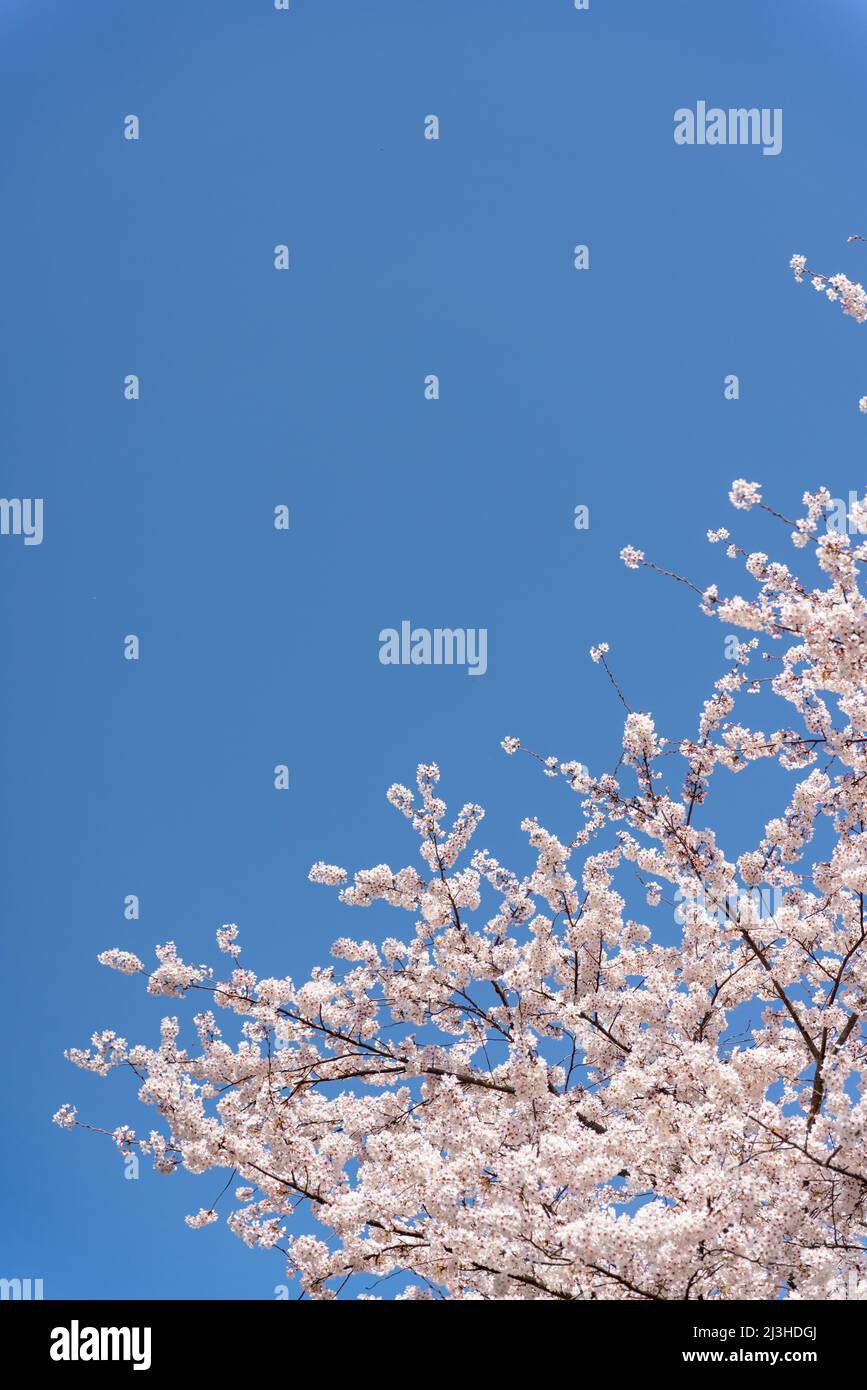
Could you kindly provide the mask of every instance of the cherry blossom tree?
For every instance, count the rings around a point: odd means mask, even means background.
[[[173,942],[158,947],[152,972],[130,951],[106,950],[99,961],[125,974],[145,975],[150,994],[201,1004],[188,1039],[174,1016],[164,1018],[158,1046],[135,1045],[107,1030],[67,1056],[86,1071],[129,1071],[158,1128],[114,1130],[117,1147],[150,1155],[161,1173],[222,1171],[236,1187],[227,1225],[249,1246],[276,1251],[305,1296],[383,1297],[383,1278],[399,1274],[400,1298],[579,1300],[841,1299],[866,1277],[867,1105],[862,1084],[867,976],[867,605],[858,585],[867,543],[826,527],[833,500],[825,489],[803,495],[803,514],[789,519],[763,501],[759,484],[738,479],[729,496],[738,513],[758,508],[798,552],[811,549],[819,566],[813,588],[784,561],[744,549],[723,527],[707,533],[746,574],[744,595],[691,585],[703,614],[745,634],[699,713],[694,734],[669,743],[649,715],[628,707],[603,643],[591,651],[625,706],[622,745],[614,770],[595,776],[579,763],[539,756],[544,776],[564,779],[576,797],[575,824],[563,838],[532,818],[523,822],[530,855],[520,870],[473,846],[484,812],[472,803],[448,819],[435,764],[418,767],[415,790],[393,784],[387,798],[419,838],[419,862],[396,870],[384,863],[354,872],[320,862],[309,873],[351,907],[392,906],[406,925],[380,944],[342,937],[310,979],[260,978],[242,964],[235,925],[217,931],[224,970],[182,961]],[[733,776],[761,776],[760,764],[774,764],[790,786],[755,845],[730,857],[709,820],[714,795],[724,808]],[[735,708],[756,692],[780,709],[775,728],[753,728]],[[621,555],[628,567],[668,573],[629,545]],[[65,1128],[83,1125],[69,1104],[54,1117]],[[219,1218],[205,1207],[187,1221],[198,1228]],[[854,531],[867,530],[867,501],[855,508]],[[523,755],[519,739],[508,737],[505,753]]]

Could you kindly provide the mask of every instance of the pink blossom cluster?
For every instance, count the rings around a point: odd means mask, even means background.
[[[789,264],[794,273],[795,279],[799,284],[804,282],[805,276],[809,276],[811,284],[816,291],[823,294],[832,302],[838,302],[842,311],[860,324],[867,321],[867,292],[861,282],[854,282],[842,272],[831,276],[809,270],[806,257],[800,254],[796,254],[791,257]],[[863,413],[867,413],[867,396],[862,396],[859,400],[859,410]],[[849,242],[860,242],[866,240],[861,235],[848,237]]]

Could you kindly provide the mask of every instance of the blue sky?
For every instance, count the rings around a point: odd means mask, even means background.
[[[385,909],[360,917],[305,877],[319,857],[355,868],[410,859],[413,833],[383,797],[391,781],[411,782],[417,761],[439,761],[449,804],[478,799],[489,811],[480,842],[521,870],[529,863],[518,824],[528,814],[571,834],[574,798],[498,747],[504,734],[598,770],[613,765],[623,714],[587,648],[604,639],[629,697],[673,737],[694,730],[696,708],[723,669],[723,629],[703,619],[684,590],[622,568],[617,553],[629,541],[702,583],[729,578],[704,531],[729,522],[728,482],[745,475],[791,513],[805,487],[864,491],[867,332],[791,279],[789,255],[863,279],[867,249],[845,239],[867,229],[862,183],[867,21],[859,4],[595,0],[586,14],[566,0],[295,0],[286,14],[266,0],[0,1],[2,331],[0,382],[3,496],[45,498],[43,545],[0,536],[4,1037],[2,1275],[42,1278],[51,1297],[271,1298],[281,1262],[247,1250],[220,1225],[191,1233],[181,1218],[217,1196],[219,1177],[127,1180],[111,1145],[51,1127],[50,1114],[66,1099],[98,1125],[149,1120],[126,1088],[76,1072],[61,1054],[103,1026],[150,1043],[166,1006],[95,963],[96,952],[115,944],[150,959],[153,944],[174,938],[187,959],[206,959],[216,926],[237,921],[251,968],[300,979],[339,934],[383,935],[412,928]],[[672,113],[697,102],[784,109],[784,149],[676,147]],[[380,665],[378,633],[406,618],[416,625],[488,629],[488,672]],[[780,803],[774,780],[732,784],[716,819],[735,854]],[[792,549],[751,514],[737,528],[753,547]],[[121,138],[126,114],[141,116],[141,140]],[[273,531],[273,507],[290,506],[290,532]],[[291,271],[273,270],[275,244],[290,246]],[[740,375],[741,400],[723,400],[725,374]],[[140,374],[141,400],[124,401],[123,378]],[[141,660],[123,660],[125,634],[141,637]],[[141,921],[124,921],[123,898],[140,895]],[[590,246],[590,271],[572,269],[575,244]],[[274,764],[289,765],[290,790],[274,791]],[[440,376],[441,399],[423,399],[426,374]],[[422,139],[428,113],[442,122],[439,142]],[[590,506],[590,530],[574,530],[575,505]]]

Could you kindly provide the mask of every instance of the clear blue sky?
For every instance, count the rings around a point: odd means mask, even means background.
[[[187,959],[206,959],[216,926],[238,921],[252,969],[300,978],[341,934],[383,935],[412,927],[385,908],[360,917],[305,877],[319,857],[355,868],[410,859],[413,834],[383,796],[421,760],[438,760],[449,804],[478,799],[489,811],[480,843],[524,868],[523,815],[570,834],[576,805],[568,792],[498,748],[504,734],[598,770],[611,765],[623,714],[586,649],[605,639],[634,706],[653,709],[668,736],[693,731],[697,706],[723,668],[723,629],[703,619],[684,590],[624,571],[616,554],[629,541],[705,583],[726,577],[725,558],[704,541],[706,527],[729,523],[728,481],[754,477],[789,512],[806,486],[863,489],[867,426],[855,403],[867,390],[867,333],[790,278],[789,255],[863,278],[867,248],[844,241],[867,227],[862,171],[867,110],[867,19],[857,1],[594,0],[585,14],[566,0],[294,0],[288,14],[264,0],[0,0],[2,495],[45,498],[44,544],[0,536],[3,997],[2,1276],[44,1278],[46,1297],[271,1297],[281,1260],[246,1250],[222,1225],[191,1233],[181,1219],[216,1197],[218,1177],[127,1180],[111,1145],[49,1124],[63,1100],[100,1125],[149,1120],[127,1088],[76,1072],[61,1055],[103,1026],[151,1043],[166,1003],[94,963],[97,951],[116,944],[150,959],[153,943],[175,938]],[[672,112],[697,102],[784,108],[784,150],[676,147]],[[488,673],[380,665],[377,633],[407,618],[417,625],[488,628]],[[735,854],[769,811],[753,783],[734,784],[722,827]],[[748,517],[738,532],[763,548],[791,549]],[[122,379],[140,373],[142,400],[123,401]],[[292,270],[272,269],[274,244],[290,245]],[[126,633],[141,636],[141,661],[122,659]],[[574,244],[590,245],[590,271],[572,269]],[[270,524],[277,503],[292,508],[288,534]],[[141,895],[141,921],[123,920],[127,893]],[[425,374],[441,376],[441,400],[423,400]],[[741,376],[741,400],[723,400],[725,374]],[[123,141],[122,121],[140,115],[141,141]],[[274,764],[290,766],[290,790],[273,790]],[[441,119],[439,143],[421,138],[428,113]],[[590,531],[572,527],[579,503],[591,507]]]

